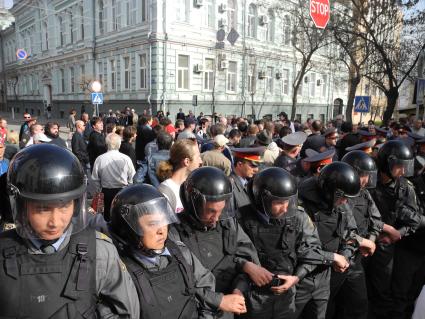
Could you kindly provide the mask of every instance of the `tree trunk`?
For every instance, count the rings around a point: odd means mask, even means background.
[[[359,74],[355,76],[351,77],[347,103],[346,112],[345,117],[346,115],[346,120],[352,122],[352,115],[356,92],[357,87],[361,80]]]
[[[384,113],[383,120],[385,126],[387,126],[393,114],[394,110],[396,106],[399,95],[398,88],[393,87],[388,91],[384,92],[387,98],[387,107]]]
[[[291,114],[291,121],[293,122],[295,119],[297,104],[297,97],[298,93],[299,85],[296,85],[293,89],[292,103]]]

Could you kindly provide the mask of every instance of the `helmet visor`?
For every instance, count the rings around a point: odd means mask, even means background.
[[[61,200],[52,200],[46,201],[27,199],[19,195],[10,197],[12,212],[18,234],[22,237],[28,239],[38,239],[50,241],[54,241],[64,236],[70,236],[81,231],[87,226],[89,218],[86,203],[86,194],[85,192],[77,198],[72,199],[68,198]]]
[[[219,195],[206,195],[202,194],[195,189],[191,196],[191,200],[195,214],[198,219],[204,226],[209,227],[215,227],[215,225],[219,220],[223,220],[231,218],[235,216],[234,212],[233,201],[233,194],[231,193]]]
[[[121,214],[123,218],[133,231],[139,236],[143,236],[144,234],[156,229],[166,226],[173,223],[178,223],[178,219],[168,201],[165,197],[159,197],[146,202],[140,203],[136,205],[124,205],[122,209],[126,210]]]
[[[388,163],[391,175],[396,178],[403,176],[408,177],[412,177],[414,174],[414,159],[406,160],[399,159],[395,158],[390,158]]]
[[[297,211],[297,207],[298,199],[297,194],[287,197],[282,197],[274,196],[267,191],[266,190],[262,196],[262,204],[265,214],[272,218],[278,219],[283,218],[294,215]]]
[[[360,179],[362,179],[366,177],[368,178],[366,185],[363,187],[370,189],[376,188],[377,180],[377,170],[371,171],[360,170],[358,171]]]

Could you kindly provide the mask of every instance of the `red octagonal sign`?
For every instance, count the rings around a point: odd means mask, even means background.
[[[330,5],[329,0],[310,0],[310,15],[316,26],[318,28],[324,29],[328,23],[330,18]]]

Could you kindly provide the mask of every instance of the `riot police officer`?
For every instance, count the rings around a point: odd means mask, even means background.
[[[410,147],[400,140],[390,140],[383,145],[378,152],[377,161],[379,175],[376,189],[369,190],[381,214],[383,222],[397,229],[397,237],[386,234],[381,235],[376,253],[369,262],[367,271],[371,312],[378,318],[385,318],[392,314],[393,318],[403,318],[408,315],[407,307],[413,304],[412,298],[408,292],[413,282],[415,267],[410,266],[408,250],[406,250],[404,238],[425,225],[425,218],[419,212],[414,187],[406,177],[413,175],[414,167],[413,154]],[[403,314],[406,310],[407,314]],[[399,244],[400,239],[403,239]]]
[[[78,160],[70,151],[51,144],[40,144],[23,149],[12,160],[8,174],[8,184],[13,216],[17,228],[0,234],[0,258],[2,266],[0,270],[0,318],[112,318],[139,318],[139,305],[136,291],[131,278],[122,263],[112,242],[107,236],[86,227],[88,218],[86,208],[86,182],[84,172]]]
[[[325,318],[327,303],[335,281],[333,280],[335,272],[345,272],[349,266],[349,262],[358,248],[360,241],[364,248],[364,254],[372,253],[374,245],[370,240],[358,238],[356,225],[351,210],[347,204],[347,198],[358,196],[360,189],[360,180],[356,171],[346,163],[334,162],[324,167],[318,177],[312,177],[303,181],[299,186],[299,194],[304,208],[317,226],[323,250],[332,253],[337,253],[345,258],[345,263],[344,267],[334,267],[334,272],[325,266],[320,266],[302,281],[297,288],[296,302],[297,314],[301,314],[301,318]],[[333,262],[332,257],[323,262],[329,265]]]
[[[276,167],[266,169],[256,175],[252,183],[249,183],[248,188],[249,193],[252,198],[253,205],[241,214],[240,223],[256,247],[260,259],[261,265],[274,274],[274,280],[268,285],[261,287],[251,284],[251,290],[248,294],[248,318],[291,318],[295,310],[295,285],[313,270],[316,264],[322,264],[324,258],[334,259],[330,256],[321,253],[321,244],[315,227],[308,215],[297,206],[297,181],[288,171]]]
[[[180,192],[184,208],[183,212],[179,214],[180,224],[174,224],[170,231],[170,238],[181,241],[189,248],[207,269],[211,270],[216,279],[216,291],[226,294],[231,293],[241,293],[242,287],[235,287],[232,282],[242,273],[246,273],[259,285],[265,285],[271,281],[273,274],[259,266],[258,257],[254,246],[234,217],[235,213],[233,208],[232,187],[229,178],[220,170],[214,167],[201,167],[192,172],[181,187]],[[223,317],[234,317],[229,313],[225,313]]]
[[[348,152],[341,160],[353,167],[357,172],[359,176],[361,189],[359,195],[348,199],[348,202],[352,210],[354,218],[356,222],[358,233],[361,237],[369,239],[374,242],[381,232],[385,229],[394,233],[395,229],[391,225],[386,225],[382,222],[380,214],[367,188],[373,188],[376,186],[377,170],[374,160],[367,154],[363,151],[357,150]],[[327,313],[327,318],[346,318],[366,319],[368,312],[368,303],[365,274],[362,264],[362,255],[358,251],[351,262],[351,264],[347,272],[339,274],[334,273],[335,288],[331,293]]]
[[[129,270],[136,285],[140,302],[141,318],[185,319],[189,318],[214,318],[215,305],[226,302],[221,294],[215,294],[215,279],[211,272],[205,268],[183,243],[179,242],[176,243],[167,239],[168,225],[178,221],[177,217],[167,200],[157,189],[150,185],[140,184],[126,187],[116,195],[112,204],[110,228],[123,260]],[[239,308],[239,312],[243,312],[244,308]]]

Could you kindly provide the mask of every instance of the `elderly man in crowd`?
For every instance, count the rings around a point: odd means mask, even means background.
[[[121,189],[130,184],[132,184],[133,178],[136,172],[135,171],[133,163],[129,156],[119,152],[121,144],[121,137],[114,133],[110,133],[105,140],[107,148],[107,152],[101,155],[96,159],[93,167],[92,176],[93,181],[97,187],[104,195],[104,216],[106,221],[109,221],[111,204],[114,197]]]

